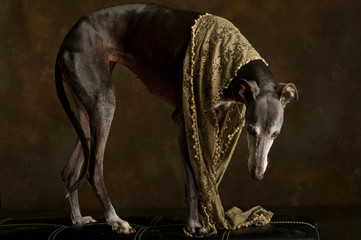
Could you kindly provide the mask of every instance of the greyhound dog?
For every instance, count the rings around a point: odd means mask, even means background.
[[[62,178],[70,200],[72,223],[80,225],[96,221],[91,216],[81,216],[79,205],[77,189],[85,179],[90,183],[103,208],[107,222],[117,233],[128,234],[136,232],[127,222],[119,218],[108,196],[103,179],[103,156],[116,104],[114,89],[111,80],[112,71],[116,63],[123,64],[138,76],[151,92],[175,108],[172,116],[176,126],[181,154],[184,161],[185,184],[189,214],[185,229],[194,236],[203,236],[207,234],[198,217],[198,193],[194,175],[188,155],[182,106],[182,89],[183,63],[185,52],[191,37],[191,28],[197,18],[202,14],[197,12],[172,9],[154,4],[126,4],[99,10],[81,17],[65,38],[58,53],[55,70],[57,94],[65,111],[72,123],[79,138],[75,148],[62,173]],[[249,153],[248,166],[252,177],[258,180],[262,179],[266,170],[269,151],[274,139],[279,135],[283,122],[284,106],[298,96],[295,84],[276,84],[267,66],[260,60],[254,60],[240,68],[227,90],[223,94],[215,109],[219,122],[231,106],[239,102],[246,104],[246,122]],[[70,93],[78,114],[72,112],[66,92]],[[65,91],[64,81],[67,87]]]

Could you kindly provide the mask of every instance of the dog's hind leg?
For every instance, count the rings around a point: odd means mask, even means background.
[[[111,226],[113,230],[119,233],[128,234],[135,232],[133,228],[125,221],[119,218],[114,209],[109,198],[104,184],[103,175],[103,160],[105,148],[111,125],[115,108],[115,96],[113,86],[110,84],[103,87],[101,93],[96,97],[96,101],[89,115],[91,131],[92,151],[89,166],[89,173],[88,180],[92,186],[104,210],[107,223]]]
[[[88,162],[84,161],[84,165],[87,164],[87,172],[86,176],[88,181],[92,187],[102,206],[105,214],[106,220],[113,230],[126,234],[133,233],[134,229],[125,221],[119,218],[109,198],[104,184],[103,175],[103,160],[105,148],[111,125],[115,109],[115,97],[114,88],[111,81],[111,69],[107,55],[97,48],[87,48],[87,51],[79,51],[75,52],[66,50],[63,51],[59,58],[59,62],[61,62],[66,76],[66,82],[69,87],[69,89],[83,107],[88,117],[90,130],[90,157]],[[71,187],[71,192],[81,183],[83,179],[78,179],[75,184]],[[79,162],[77,166],[80,168]],[[74,155],[77,155],[75,150]],[[74,209],[76,211],[77,205]]]
[[[109,198],[104,184],[103,169],[103,163],[104,153],[116,105],[115,94],[113,85],[111,81],[111,69],[108,61],[102,53],[98,54],[96,50],[91,56],[82,56],[78,59],[76,55],[73,57],[77,64],[75,64],[75,71],[78,75],[78,81],[69,84],[75,89],[78,89],[77,96],[79,100],[86,110],[89,119],[91,146],[91,152],[89,162],[87,178],[103,208],[106,220],[113,230],[119,233],[128,234],[135,232],[133,228],[125,221],[119,218]]]
[[[84,161],[84,157],[82,148],[80,140],[78,140],[75,148],[69,159],[62,172],[62,177],[67,193],[73,184],[78,180],[80,171]],[[71,208],[71,213],[72,223],[76,225],[81,225],[89,223],[96,222],[92,217],[88,216],[82,216],[81,213],[78,198],[78,191],[77,189],[69,194],[69,200]],[[82,106],[76,99],[76,97],[74,97],[76,104],[77,108],[79,111],[79,121],[87,139],[90,139],[90,133],[89,120],[87,114],[85,110]]]

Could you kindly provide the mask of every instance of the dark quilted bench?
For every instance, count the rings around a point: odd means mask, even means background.
[[[0,240],[15,239],[35,239],[62,240],[60,239],[72,240],[87,239],[85,240],[98,239],[116,240],[123,239],[145,240],[148,239],[165,239],[169,240],[182,239],[191,239],[184,235],[182,229],[185,221],[181,218],[163,217],[146,218],[142,217],[130,217],[125,219],[138,231],[134,234],[128,235],[119,235],[113,232],[103,219],[97,221],[97,223],[80,226],[72,226],[69,219],[0,219]],[[319,239],[315,220],[309,217],[293,216],[275,216],[269,225],[262,227],[253,227],[245,228],[235,231],[220,231],[218,235],[205,238],[204,239],[234,240],[243,239],[300,239],[304,240]]]

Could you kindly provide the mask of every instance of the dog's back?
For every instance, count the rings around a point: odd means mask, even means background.
[[[195,20],[200,14],[196,12],[174,9],[154,4],[126,4],[99,10],[88,14],[80,18],[65,38],[58,55],[69,59],[66,61],[71,63],[72,66],[66,66],[67,69],[71,69],[74,65],[70,58],[75,58],[72,56],[68,56],[68,52],[80,54],[83,52],[89,53],[89,51],[102,52],[106,61],[109,66],[111,72],[116,62],[126,66],[140,78],[148,88],[151,93],[161,98],[175,107],[179,104],[181,99],[182,73],[183,62],[186,49],[190,40],[191,28]],[[88,55],[87,58],[91,57],[100,58],[96,54]]]

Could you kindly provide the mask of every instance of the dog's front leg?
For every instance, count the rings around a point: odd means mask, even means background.
[[[185,191],[187,206],[188,204],[189,215],[185,229],[188,233],[195,237],[202,237],[207,235],[207,231],[201,224],[199,220],[198,209],[198,191],[193,170],[190,161],[188,152],[186,136],[184,119],[183,115],[183,111],[178,107],[173,114],[173,119],[176,125],[178,139],[180,151],[184,166]]]

